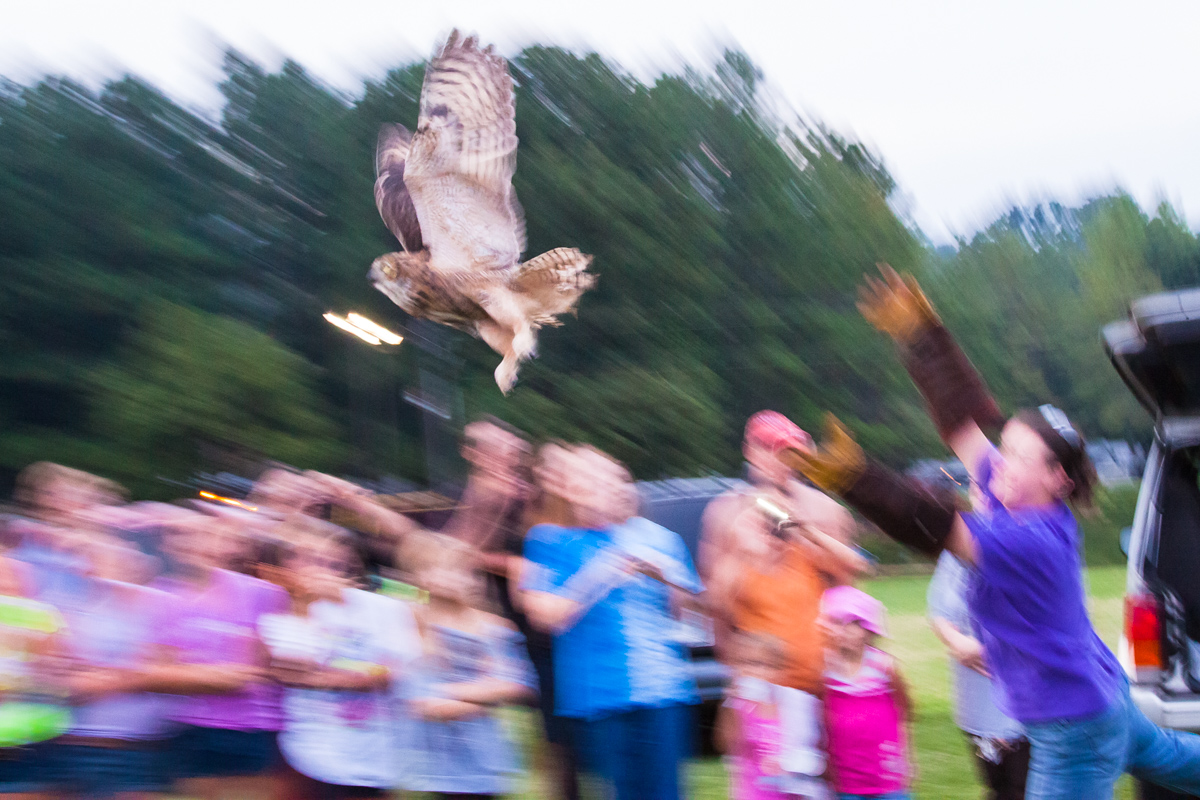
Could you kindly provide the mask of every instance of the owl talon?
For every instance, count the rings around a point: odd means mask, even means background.
[[[518,371],[518,364],[515,355],[510,355],[505,357],[499,366],[495,370],[494,375],[496,382],[503,394],[507,395],[515,385]]]
[[[526,360],[536,357],[537,353],[537,340],[532,328],[525,327],[514,336],[512,345],[515,356],[519,360]]]

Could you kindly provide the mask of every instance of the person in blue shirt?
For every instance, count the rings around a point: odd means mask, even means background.
[[[679,798],[679,770],[691,737],[691,706],[698,701],[684,646],[673,638],[672,594],[695,595],[703,590],[683,540],[676,534],[635,515],[637,497],[626,469],[608,456],[588,447],[574,449],[566,489],[578,527],[537,525],[526,534],[522,597],[531,622],[554,636],[556,714],[576,721],[575,744],[585,766],[607,782],[618,800],[638,798]]]

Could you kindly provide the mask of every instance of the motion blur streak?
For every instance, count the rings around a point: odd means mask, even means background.
[[[1200,283],[1200,242],[1170,204],[1148,211],[1120,192],[1072,208],[1056,203],[1013,209],[958,246],[933,249],[900,211],[902,196],[881,154],[780,104],[770,82],[742,52],[729,51],[711,63],[642,80],[600,56],[539,44],[509,56],[517,94],[517,191],[525,210],[529,254],[568,242],[593,255],[598,281],[569,325],[543,331],[538,355],[505,401],[485,379],[494,366],[485,346],[465,335],[414,324],[364,281],[365,264],[394,245],[370,204],[376,134],[384,122],[416,119],[424,64],[400,64],[350,96],[333,91],[292,61],[273,73],[232,49],[224,55],[221,115],[212,121],[177,104],[134,75],[95,89],[58,76],[0,90],[0,482],[10,486],[18,468],[49,457],[119,479],[139,497],[169,497],[169,481],[267,459],[370,477],[390,475],[421,481],[440,470],[464,410],[488,410],[536,436],[590,441],[619,457],[640,477],[733,474],[741,464],[736,430],[753,411],[775,407],[812,429],[825,409],[836,409],[865,448],[893,464],[942,451],[901,371],[854,309],[854,287],[877,260],[917,274],[1005,408],[1050,401],[1078,420],[1090,437],[1130,438],[1147,434],[1145,418],[1102,359],[1095,326],[1121,315],[1123,299],[1149,290]],[[369,320],[397,320],[412,347],[367,347],[313,321],[328,309],[352,309]],[[429,406],[454,419],[445,429],[427,418]]]
[[[400,336],[355,312],[350,312],[347,316],[348,321],[359,328],[375,336],[383,342],[390,345],[398,345],[403,341],[403,337]]]
[[[373,334],[332,313],[327,313],[323,315],[326,320],[337,327],[352,334],[372,345],[377,345],[381,344],[380,338]]]

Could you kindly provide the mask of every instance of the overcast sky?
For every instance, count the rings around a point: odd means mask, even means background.
[[[187,105],[211,111],[218,107],[219,54],[223,43],[232,44],[273,67],[289,55],[325,81],[349,92],[390,67],[427,54],[453,25],[476,32],[510,56],[533,41],[596,49],[645,78],[685,62],[708,66],[724,46],[739,45],[761,66],[775,91],[796,109],[872,146],[897,178],[908,212],[936,243],[975,231],[1012,203],[1052,198],[1073,202],[1120,184],[1150,210],[1164,198],[1184,211],[1194,229],[1200,221],[1200,1],[1108,0],[896,1],[831,0],[824,2],[605,0],[598,2],[525,0],[372,2],[349,0],[308,4],[291,0],[105,0],[0,0],[0,74],[25,82],[51,71],[94,81],[129,70],[150,80]]]

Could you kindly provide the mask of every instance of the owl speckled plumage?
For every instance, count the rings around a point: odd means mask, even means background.
[[[512,185],[517,146],[513,87],[506,60],[454,31],[427,67],[422,90],[417,131],[411,135],[402,125],[385,125],[377,146],[375,198],[382,219],[405,249],[376,258],[368,275],[373,284],[410,315],[439,322],[478,336],[504,357],[494,375],[502,391],[508,392],[515,382],[520,362],[535,356],[537,328],[558,324],[557,317],[574,309],[581,295],[595,284],[595,276],[586,271],[592,259],[575,248],[556,248],[523,263],[519,260],[526,244],[523,213]]]

